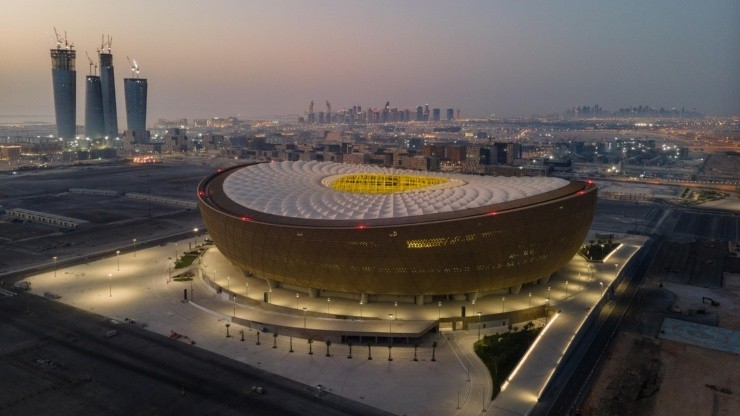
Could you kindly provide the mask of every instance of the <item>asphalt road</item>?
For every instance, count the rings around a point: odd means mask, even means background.
[[[127,323],[115,323],[104,317],[88,313],[47,299],[26,294],[0,297],[0,370],[0,415],[98,415],[167,414],[190,415],[216,414],[225,415],[383,415],[387,413],[324,391],[313,386],[307,386],[175,340],[157,335]],[[252,385],[264,388],[263,395],[252,391]],[[105,334],[114,329],[118,331],[117,335],[108,338]]]

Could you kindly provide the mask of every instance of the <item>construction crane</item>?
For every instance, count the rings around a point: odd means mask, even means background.
[[[89,62],[89,67],[90,75],[97,75],[97,64],[95,64],[93,60],[90,57],[87,51],[85,51],[86,56]],[[93,69],[94,67],[94,71],[93,73]]]
[[[309,113],[313,113],[314,111],[314,102],[313,99],[310,103],[309,108]]]
[[[64,37],[61,36],[58,32],[55,26],[54,28],[55,40],[57,49],[60,49],[62,45],[63,42],[65,49],[70,49],[74,48],[74,44],[68,42],[66,31],[64,33]]]
[[[109,34],[106,40],[104,33],[102,36],[101,34],[101,45],[99,49],[98,50],[99,53],[104,52],[110,53],[111,52],[112,44],[112,38]]]
[[[127,56],[127,58],[131,66],[132,76],[135,76],[135,78],[138,78],[139,76],[140,69],[135,59],[132,59]]]
[[[331,105],[329,101],[327,99],[326,103],[327,113],[331,113]]]

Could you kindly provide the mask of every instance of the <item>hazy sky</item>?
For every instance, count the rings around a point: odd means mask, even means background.
[[[426,103],[433,107],[461,109],[464,115],[521,115],[562,111],[571,106],[599,104],[608,109],[641,104],[670,107],[694,107],[707,113],[740,114],[740,3],[736,1],[592,1],[409,1],[234,1],[173,0],[169,1],[1,0],[0,9],[0,116],[39,115],[53,121],[53,101],[49,52],[54,25],[74,43],[77,49],[78,125],[84,122],[84,77],[88,71],[86,50],[94,57],[103,33],[112,35],[121,131],[125,126],[122,78],[130,75],[126,55],[136,59],[149,83],[148,122],[164,117],[254,116],[303,113],[312,99],[321,107],[329,99],[335,111],[351,105],[382,107],[387,100],[400,109]]]

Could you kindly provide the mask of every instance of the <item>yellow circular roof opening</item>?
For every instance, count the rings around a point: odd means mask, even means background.
[[[330,184],[331,189],[345,192],[379,194],[386,194],[402,192],[423,188],[448,182],[448,178],[416,175],[384,174],[377,173],[362,173],[343,176],[337,179]]]

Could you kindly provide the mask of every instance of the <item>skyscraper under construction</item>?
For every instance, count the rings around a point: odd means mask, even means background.
[[[75,65],[76,53],[74,49],[74,45],[68,42],[66,35],[62,38],[55,30],[56,40],[56,48],[50,50],[52,65],[52,73],[55,113],[57,129],[57,136],[61,138],[70,140],[75,138],[76,132],[76,69]]]
[[[139,70],[138,64],[133,60],[131,69],[136,78],[124,78],[124,90],[125,96],[128,131],[132,134],[136,141],[148,140],[146,128],[147,89],[147,80],[138,78]]]
[[[102,106],[105,135],[112,139],[118,135],[117,111],[114,75],[113,56],[111,52],[112,44],[112,37],[108,36],[107,39],[103,36],[101,47],[99,52],[100,66],[100,78],[101,84]]]
[[[85,114],[85,136],[92,139],[102,138],[105,134],[104,128],[102,96],[101,93],[101,78],[92,74],[86,77],[86,91]]]

